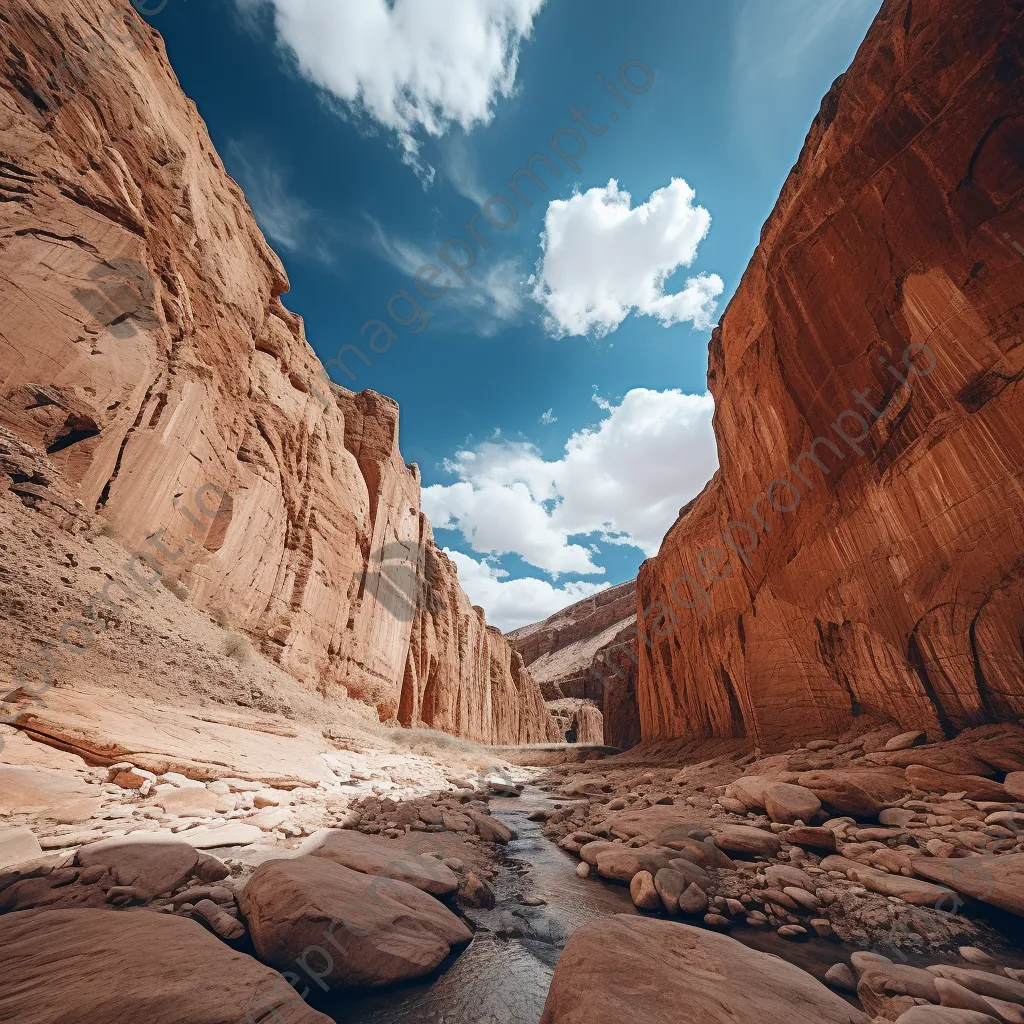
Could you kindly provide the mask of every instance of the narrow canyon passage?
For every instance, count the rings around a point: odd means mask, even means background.
[[[0,909],[0,1023],[53,1024],[1024,1024],[1024,0],[0,0]]]

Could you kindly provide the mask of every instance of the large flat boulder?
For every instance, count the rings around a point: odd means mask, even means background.
[[[748,811],[764,807],[765,793],[766,789],[777,781],[769,777],[759,775],[739,776],[728,786],[726,792],[729,797],[737,800],[745,806]]]
[[[0,764],[0,815],[39,812],[59,806],[70,800],[96,796],[95,789],[87,785],[76,775],[69,772],[42,767],[4,764]],[[98,800],[93,800],[94,805],[98,806]]]
[[[699,830],[703,827],[701,822],[691,820],[687,815],[687,809],[672,805],[655,805],[647,808],[628,809],[613,813],[597,827],[598,832],[607,830],[610,834],[626,839],[637,837],[649,842],[667,829]]]
[[[964,739],[972,745],[974,754],[996,771],[1009,772],[1024,770],[1024,728],[1021,724],[1007,722],[980,727],[961,734],[960,739]]]
[[[300,856],[293,859],[267,861],[257,867],[242,892],[239,901],[260,959],[281,970],[294,970],[296,962],[307,962],[327,988],[386,985],[419,977],[433,971],[447,957],[452,947],[469,941],[473,936],[465,924],[432,896],[403,881],[364,874],[317,856]]]
[[[207,817],[235,809],[233,801],[210,791],[204,787],[191,786],[186,788],[177,789],[160,794],[155,801],[167,814],[183,817]]]
[[[616,843],[614,846],[604,849],[597,854],[596,863],[597,872],[605,879],[629,884],[634,876],[641,871],[647,871],[655,876],[659,870],[670,867],[670,859],[674,858],[674,853],[655,848],[630,848]]]
[[[864,1010],[874,1018],[881,1017],[891,1019],[906,997],[927,999],[931,1003],[939,1004],[940,998],[935,976],[922,969],[902,964],[880,962],[870,963],[861,971],[856,992]]]
[[[897,1018],[896,1024],[1000,1024],[1000,1019],[994,1016],[971,1010],[939,1006],[919,1005],[910,1008]]]
[[[35,860],[43,856],[42,850],[37,838],[31,829],[26,826],[16,828],[0,828],[0,869],[12,867],[16,865]]]
[[[714,842],[717,847],[729,854],[750,857],[775,857],[781,846],[781,840],[774,833],[751,826],[741,825],[729,825],[720,829],[714,837]]]
[[[981,776],[954,774],[938,770],[925,765],[913,764],[904,769],[907,779],[915,788],[925,792],[931,792],[943,794],[963,792],[969,800],[990,801],[1005,801],[1009,799],[1007,792],[1002,784]]]
[[[821,806],[820,799],[810,790],[802,786],[779,782],[768,786],[764,791],[764,806],[772,821],[791,824],[799,820],[806,824],[810,823]]]
[[[314,834],[301,849],[303,853],[324,858],[348,868],[369,874],[403,881],[431,894],[442,895],[455,891],[459,886],[458,876],[436,858],[423,856],[407,850],[388,840],[350,830],[324,829]]]
[[[616,1024],[637,1019],[647,1024],[718,1024],[869,1024],[869,1018],[804,971],[776,957],[750,949],[727,936],[674,922],[619,914],[587,924],[572,934],[557,964],[540,1024]]]
[[[0,916],[0,1020],[29,1024],[66,1024],[70,1021],[90,1021],[99,1024],[237,1024],[329,1024],[329,1018],[309,1008],[276,972],[226,945],[195,921],[148,911],[117,912],[101,909],[27,911]]]
[[[910,859],[913,869],[918,875],[954,889],[961,894],[1024,917],[1024,852],[1000,856],[983,856],[951,859],[919,856]]]

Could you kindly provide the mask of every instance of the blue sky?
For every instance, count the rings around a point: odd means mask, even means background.
[[[390,0],[144,0],[187,94],[196,102],[215,144],[291,276],[286,305],[305,318],[308,339],[326,363],[346,344],[358,344],[371,365],[350,353],[331,377],[351,389],[371,388],[399,400],[402,454],[420,465],[437,541],[454,555],[465,588],[502,629],[539,619],[593,591],[631,577],[717,466],[706,386],[707,340],[742,274],[823,95],[849,64],[880,3],[872,0]],[[532,165],[547,191],[520,176],[518,196],[506,183],[538,152],[547,158]]]

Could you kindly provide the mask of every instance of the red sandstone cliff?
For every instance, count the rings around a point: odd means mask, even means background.
[[[639,666],[638,696],[643,736],[745,735],[764,748],[839,730],[858,712],[882,712],[935,735],[1024,713],[1024,530],[1021,519],[1024,448],[1022,305],[1024,298],[1024,117],[1021,113],[1024,13],[1010,0],[887,0],[849,70],[826,96],[744,278],[711,342],[709,373],[721,470],[670,530],[657,557],[644,564],[638,580],[638,606],[647,619]]]
[[[434,726],[478,740],[517,744],[556,737],[538,688],[520,660],[461,592],[454,568],[436,548],[420,506],[419,474],[398,453],[398,406],[380,395],[328,389],[317,380],[321,365],[305,338],[302,322],[279,301],[288,286],[283,267],[260,233],[238,186],[228,177],[193,103],[182,94],[157,33],[145,26],[124,0],[9,0],[0,16],[6,43],[0,62],[0,423],[49,457],[79,500],[114,524],[131,551],[156,537],[173,556],[169,570],[201,608],[221,609],[289,673],[322,689],[340,684],[378,708],[380,715]],[[195,527],[174,511],[177,501],[198,494],[219,514]]]

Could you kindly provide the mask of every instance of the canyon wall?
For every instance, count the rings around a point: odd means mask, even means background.
[[[594,745],[604,745],[604,733],[602,713],[591,700],[576,698],[561,698],[547,702],[547,707],[557,724],[561,739],[568,743]]]
[[[140,577],[151,579],[164,568],[200,607],[219,613],[291,674],[322,690],[339,684],[377,708],[381,717],[429,725],[482,741],[512,743],[551,739],[557,735],[536,685],[518,657],[467,599],[420,510],[420,475],[398,452],[398,406],[383,396],[328,386],[299,319],[281,304],[288,285],[282,264],[263,238],[238,186],[228,177],[193,103],[182,94],[159,36],[122,0],[9,0],[0,16],[5,38],[0,79],[0,424],[49,457],[79,501],[114,526],[128,548],[159,547],[160,558],[137,564]],[[209,514],[186,519],[182,497]]]
[[[716,403],[715,426],[721,470],[669,531],[658,555],[641,568],[637,592],[641,634],[637,691],[643,736],[744,736],[765,749],[840,730],[859,713],[889,714],[934,736],[1024,713],[1024,522],[1022,516],[1024,449],[1022,306],[1024,299],[1024,116],[1021,106],[1024,11],[1012,0],[886,0],[849,70],[827,94],[739,288],[711,339],[708,381]]]
[[[593,658],[636,614],[636,580],[631,580],[595,594],[558,611],[543,621],[524,626],[505,635],[509,643],[518,651],[540,685],[547,701],[568,697],[593,699],[600,703],[601,693],[589,671]]]
[[[635,745],[640,740],[639,721],[635,695],[636,669],[635,641],[628,639],[629,627],[636,622],[636,580],[630,580],[584,599],[559,611],[542,621],[522,627],[505,635],[513,648],[521,654],[526,665],[539,684],[549,704],[565,698],[592,700],[603,716],[603,735],[605,744],[626,748]],[[590,720],[582,731],[595,743],[596,720]],[[568,729],[565,716],[555,709],[561,725]]]
[[[635,617],[614,635],[594,656],[588,672],[603,696],[602,705],[604,743],[626,750],[640,743],[642,738],[637,691],[639,661],[637,652],[638,642],[637,621]]]

